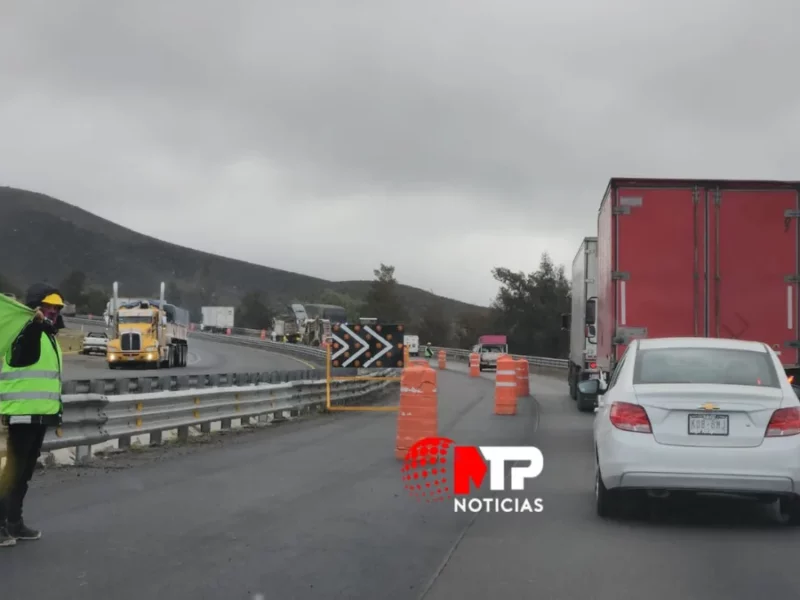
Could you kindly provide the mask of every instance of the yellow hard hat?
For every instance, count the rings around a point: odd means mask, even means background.
[[[64,306],[64,302],[61,296],[57,293],[53,293],[46,296],[41,302],[42,304],[46,304],[63,307]]]

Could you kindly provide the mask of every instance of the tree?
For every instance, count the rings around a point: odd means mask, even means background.
[[[173,280],[171,280],[166,283],[165,290],[165,298],[167,303],[172,304],[178,306],[183,306],[183,296],[181,290]]]
[[[548,254],[544,253],[541,258],[539,269],[532,274],[516,273],[504,268],[497,268],[493,270],[494,277],[501,285],[493,306],[497,318],[496,325],[508,335],[510,348],[513,353],[564,358],[568,353],[568,338],[560,327],[560,315],[570,310],[570,287],[565,275],[563,266],[555,267]]]
[[[422,343],[430,343],[435,346],[449,346],[452,340],[452,324],[445,314],[441,303],[437,302],[433,302],[425,307],[418,330],[418,334]]]
[[[272,312],[266,299],[262,293],[258,291],[250,291],[244,295],[241,301],[236,319],[237,326],[252,329],[270,329],[273,316]]]
[[[76,305],[79,311],[83,308],[84,302],[84,290],[86,283],[86,277],[85,273],[79,270],[73,270],[62,280],[58,287],[65,301]]]
[[[91,288],[82,295],[82,304],[76,307],[79,313],[97,315],[102,315],[104,312],[109,299],[109,294],[105,291],[99,288]]]
[[[381,263],[380,268],[373,271],[375,277],[366,295],[363,311],[365,317],[373,317],[384,323],[396,323],[401,324],[407,322],[408,314],[399,295],[398,284],[394,275],[396,267]]]
[[[325,304],[329,304],[342,307],[347,311],[348,322],[352,323],[356,323],[361,315],[363,304],[364,303],[347,294],[341,293],[331,289],[325,289],[319,299],[319,303]]]
[[[23,296],[22,291],[9,280],[0,273],[0,293],[5,293],[12,294],[19,299]]]
[[[470,311],[462,313],[457,319],[455,325],[455,342],[458,348],[469,349],[477,343],[477,339],[482,335],[494,333],[493,328],[493,313],[489,310],[481,311]]]

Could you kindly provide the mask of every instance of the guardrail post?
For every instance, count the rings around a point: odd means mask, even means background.
[[[402,371],[400,386],[400,402],[398,414],[395,453],[396,458],[404,460],[408,451],[416,442],[428,437],[434,437],[438,435],[438,404],[437,373],[429,364],[423,365],[415,364]]]
[[[188,441],[189,437],[189,426],[182,426],[177,429],[177,438],[179,442],[184,442]]]

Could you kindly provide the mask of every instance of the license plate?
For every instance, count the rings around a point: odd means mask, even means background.
[[[698,435],[725,436],[729,435],[729,416],[718,414],[690,414],[688,418],[688,431],[690,435]]]

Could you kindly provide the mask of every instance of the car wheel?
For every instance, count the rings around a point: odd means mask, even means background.
[[[782,524],[793,527],[800,525],[800,498],[795,495],[780,497],[776,504],[777,512],[777,520]]]
[[[615,494],[607,489],[603,483],[599,466],[596,461],[595,476],[595,503],[597,515],[603,518],[612,518],[618,514],[618,508],[617,503],[618,499]]]

